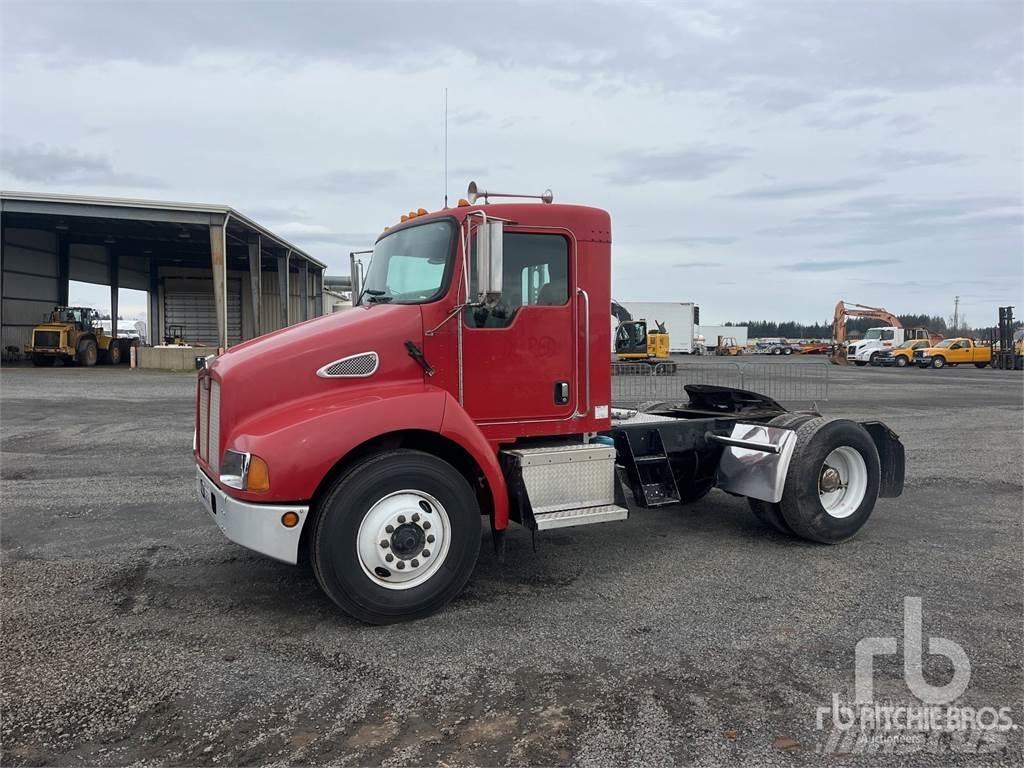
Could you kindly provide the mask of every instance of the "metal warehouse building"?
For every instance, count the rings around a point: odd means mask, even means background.
[[[31,329],[56,305],[67,305],[70,280],[110,286],[113,335],[117,334],[118,288],[149,292],[149,343],[158,345],[173,326],[181,326],[185,340],[196,346],[225,347],[324,313],[323,276],[325,265],[234,209],[224,206],[65,195],[0,192],[0,250],[2,347],[21,347],[30,341]]]

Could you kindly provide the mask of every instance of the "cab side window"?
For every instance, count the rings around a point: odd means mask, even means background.
[[[511,323],[516,313],[524,306],[558,306],[567,304],[569,296],[569,253],[568,240],[560,235],[517,233],[505,233],[503,244],[503,288],[501,297],[495,306],[470,308],[465,315],[467,326],[478,328],[505,328]],[[475,242],[471,251],[470,297],[476,296]]]

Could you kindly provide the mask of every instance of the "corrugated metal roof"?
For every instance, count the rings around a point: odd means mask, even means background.
[[[229,216],[245,226],[276,242],[306,260],[322,269],[326,268],[325,264],[235,209],[227,205],[148,200],[144,199],[108,197],[49,193],[39,193],[12,191],[0,191],[0,202],[8,200],[44,204],[48,203],[64,205],[99,206],[118,208],[143,209]]]

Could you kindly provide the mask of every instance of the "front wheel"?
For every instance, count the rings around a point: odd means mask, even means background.
[[[480,512],[476,497],[467,480],[447,462],[425,452],[403,449],[373,455],[350,468],[335,483],[318,508],[310,543],[313,568],[322,589],[338,606],[357,619],[372,624],[385,624],[420,618],[439,610],[461,591],[473,570],[480,547]]]
[[[867,365],[867,361],[855,361],[855,365],[859,367],[863,367]]]
[[[867,521],[873,510],[879,493],[881,473],[877,449],[870,435],[860,424],[844,419],[831,420],[813,419],[797,429],[797,442],[787,475],[780,507],[783,517],[795,534],[808,540],[829,544],[839,543],[854,536]]]
[[[931,363],[931,367],[938,369],[944,368],[946,366],[946,362],[945,358],[941,356],[938,356],[933,359]]]
[[[903,356],[897,356],[895,362],[897,367],[902,368],[907,367],[909,361]]]
[[[79,364],[89,367],[96,365],[98,357],[96,341],[90,339],[82,339],[77,346],[77,355]]]

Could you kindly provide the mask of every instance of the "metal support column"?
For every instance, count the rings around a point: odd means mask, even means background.
[[[70,244],[67,235],[62,232],[58,234],[57,266],[58,270],[58,304],[61,306],[67,306],[69,302],[69,286],[70,258],[69,254]]]
[[[300,263],[299,271],[299,275],[301,282],[300,295],[302,303],[302,320],[307,320],[310,318],[309,309],[309,278],[308,261],[303,258]]]
[[[262,267],[261,238],[260,234],[250,235],[248,242],[248,249],[253,321],[253,337],[261,336],[261,295]]]
[[[211,223],[209,227],[211,261],[216,318],[218,333],[218,346],[225,349],[228,345],[227,303],[226,246],[225,237],[226,221],[222,219],[217,223]]]
[[[113,248],[108,248],[108,255],[111,314],[111,338],[117,338],[118,330],[118,322],[119,274],[119,253]]]
[[[324,307],[323,280],[323,270],[319,269],[314,272],[314,286],[315,308],[317,316],[322,316],[325,314]]]
[[[148,328],[150,344],[155,346],[162,342],[163,329],[160,319],[159,288],[159,276],[158,263],[152,255],[149,261],[149,291],[148,295],[149,311],[148,316],[149,328]]]
[[[278,283],[280,299],[280,304],[281,322],[280,329],[289,326],[290,310],[289,263],[291,251],[288,249],[282,249],[278,251],[277,261],[278,267]]]

